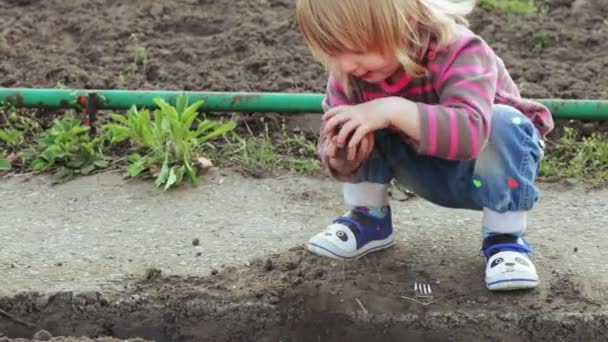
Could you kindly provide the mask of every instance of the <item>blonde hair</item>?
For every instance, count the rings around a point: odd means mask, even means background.
[[[332,64],[332,56],[342,53],[362,53],[367,52],[394,53],[408,74],[414,77],[426,76],[427,71],[422,62],[432,41],[436,44],[438,49],[446,47],[454,37],[455,23],[469,25],[465,17],[474,9],[475,0],[462,0],[458,1],[448,0],[297,0],[297,18],[300,28],[313,55],[331,71],[336,75],[346,88],[350,89],[348,77],[339,73]]]

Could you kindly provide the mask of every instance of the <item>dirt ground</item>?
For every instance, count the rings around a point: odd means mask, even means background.
[[[136,337],[159,341],[367,341],[372,340],[395,341],[470,341],[472,337],[501,341],[536,341],[573,340],[600,341],[608,327],[608,241],[604,235],[608,222],[608,192],[543,184],[543,198],[532,217],[529,238],[537,250],[534,255],[543,283],[534,291],[505,294],[490,294],[483,285],[483,261],[479,249],[479,212],[443,209],[416,198],[401,202],[393,200],[394,220],[398,234],[396,248],[352,262],[338,262],[312,256],[302,248],[304,242],[343,209],[338,185],[325,179],[292,176],[254,180],[226,170],[204,178],[202,186],[161,194],[150,182],[122,180],[117,174],[100,174],[53,187],[43,178],[11,178],[0,183],[3,201],[0,205],[0,274],[0,309],[58,335]],[[0,311],[0,330],[9,336],[31,337],[38,329],[2,317]],[[430,283],[434,298],[417,298],[413,282]],[[146,280],[146,270],[152,266],[162,271],[162,277]]]
[[[531,234],[544,283],[537,291],[512,294],[489,294],[481,283],[483,264],[478,248],[478,213],[443,210],[417,199],[400,204],[396,213],[402,234],[395,249],[351,263],[337,263],[307,255],[299,246],[342,208],[335,184],[323,180],[288,176],[280,179],[251,180],[228,174],[210,178],[206,186],[161,195],[150,184],[124,183],[115,175],[98,175],[51,188],[43,177],[22,184],[22,178],[1,179],[0,228],[0,335],[29,338],[42,327],[55,335],[137,337],[160,341],[368,341],[372,340],[467,341],[472,337],[503,341],[603,340],[608,327],[608,259],[605,233],[608,192],[562,189],[547,185]],[[0,87],[52,87],[303,92],[323,92],[324,72],[312,59],[295,27],[293,0],[173,0],[169,1],[59,0],[0,0]],[[500,53],[526,97],[608,99],[608,3],[604,0],[552,0],[546,13],[517,16],[477,10],[471,25]],[[434,303],[417,303],[413,289],[413,281],[429,282],[435,290]],[[166,276],[146,281],[141,279],[148,267],[159,267]],[[608,130],[608,125],[592,124],[589,130]],[[200,246],[191,245],[199,237]]]
[[[0,56],[0,87],[54,87],[59,85],[76,88],[108,88],[239,91],[322,92],[326,81],[323,69],[312,59],[296,27],[293,0],[199,0],[143,1],[131,2],[108,0],[0,0]],[[550,0],[543,14],[513,15],[478,10],[471,18],[472,27],[494,47],[506,63],[524,96],[535,98],[608,99],[608,42],[605,38],[608,34],[608,2],[601,0]],[[587,132],[598,129],[597,123],[586,126]],[[310,126],[310,122],[298,120],[303,126]],[[600,128],[608,131],[608,122]]]

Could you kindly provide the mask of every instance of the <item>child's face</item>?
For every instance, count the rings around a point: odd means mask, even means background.
[[[374,52],[368,52],[366,53],[345,53],[334,56],[334,62],[341,72],[364,80],[370,83],[379,83],[393,76],[396,72],[400,70],[401,65],[394,54],[386,54]]]

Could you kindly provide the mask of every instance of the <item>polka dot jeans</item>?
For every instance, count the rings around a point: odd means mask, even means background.
[[[480,210],[485,208],[500,213],[531,210],[539,197],[539,191],[535,184],[543,154],[543,144],[538,131],[529,119],[516,109],[505,105],[495,105],[493,111],[490,137],[477,159],[473,160],[453,161],[427,156],[418,155],[412,146],[405,142],[402,135],[386,130],[377,132],[375,149],[370,158],[360,170],[355,184],[360,182],[387,184],[394,178],[401,184],[421,197],[441,206],[453,208]]]

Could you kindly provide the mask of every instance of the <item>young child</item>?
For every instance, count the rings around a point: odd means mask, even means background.
[[[510,290],[536,287],[540,283],[536,270],[528,255],[533,249],[523,238],[527,224],[527,212],[533,208],[539,194],[535,181],[543,154],[542,137],[553,129],[552,116],[545,106],[522,98],[503,62],[483,40],[467,28],[466,16],[475,6],[470,1],[428,0],[298,0],[297,15],[301,30],[312,52],[330,71],[324,106],[326,112],[319,145],[319,155],[324,165],[334,178],[342,182],[345,202],[353,209],[335,220],[327,229],[310,239],[307,249],[319,255],[341,259],[351,259],[393,246],[394,238],[388,195],[388,185],[393,178],[423,198],[445,207],[483,211],[482,249],[487,260],[485,280],[489,290]]]

